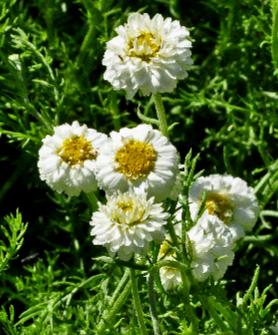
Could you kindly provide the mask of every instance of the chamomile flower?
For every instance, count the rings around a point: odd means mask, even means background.
[[[139,89],[143,95],[161,92],[171,92],[176,86],[177,80],[186,78],[188,76],[187,71],[192,63],[190,48],[193,46],[189,38],[189,31],[176,20],[169,18],[164,19],[159,13],[152,18],[147,14],[134,13],[129,16],[126,24],[118,27],[116,31],[118,35],[107,43],[107,49],[104,55],[103,64],[107,67],[104,75],[104,79],[110,82],[115,89],[123,89],[127,92],[127,96],[132,97]]]
[[[124,192],[131,188],[139,188],[147,192],[151,196],[155,196],[156,200],[162,200],[168,197],[175,182],[178,169],[178,154],[176,149],[169,141],[166,137],[161,134],[158,130],[154,130],[150,125],[142,124],[134,128],[123,128],[118,132],[113,131],[111,134],[111,140],[102,149],[97,161],[97,170],[96,174],[99,184],[106,192],[110,194],[116,190]]]
[[[153,240],[159,242],[164,238],[164,225],[166,225],[169,214],[163,211],[162,203],[154,203],[154,198],[147,198],[147,194],[140,192],[129,191],[125,193],[118,193],[109,197],[105,206],[100,203],[98,211],[93,213],[90,224],[93,227],[91,233],[94,237],[92,242],[96,245],[104,245],[112,255],[117,253],[120,259],[127,261],[135,254],[140,254],[144,255],[148,250],[150,242]]]
[[[79,195],[81,191],[88,192],[94,191],[97,186],[95,175],[95,171],[96,159],[99,153],[99,149],[107,140],[107,136],[94,130],[89,128],[85,125],[81,125],[75,120],[71,125],[66,123],[62,125],[55,127],[53,136],[47,135],[43,140],[43,144],[39,151],[39,155],[38,166],[41,180],[45,181],[51,188],[60,193],[64,192],[70,196]]]
[[[228,227],[222,222],[212,215],[204,214],[198,221],[188,232],[188,236],[191,243],[192,263],[191,261],[192,275],[199,281],[203,281],[210,277],[217,280],[223,277],[226,271],[228,266],[232,264],[234,256],[233,247],[233,236]]]
[[[241,238],[244,234],[252,229],[256,221],[258,215],[259,209],[258,203],[255,196],[253,188],[249,187],[245,181],[237,177],[236,178],[228,175],[222,175],[215,174],[205,177],[199,177],[192,185],[189,193],[190,207],[192,218],[195,219],[198,213],[201,203],[202,195],[206,192],[205,209],[205,214],[215,217],[227,225],[234,236],[234,240]]]
[[[182,282],[182,278],[179,269],[176,268],[171,266],[162,266],[159,271],[161,284],[166,291],[172,290],[179,286]],[[170,246],[167,240],[164,240],[160,247],[158,258],[160,260],[176,260],[175,255],[176,254],[171,251],[170,250]]]
[[[161,283],[164,289],[167,291],[173,290],[182,284],[182,279],[180,271],[177,268],[169,266],[162,266],[159,271]]]

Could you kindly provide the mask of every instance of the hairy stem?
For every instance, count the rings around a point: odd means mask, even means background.
[[[148,290],[150,306],[150,312],[152,323],[154,334],[155,335],[161,335],[158,318],[156,306],[156,296],[154,287],[154,283],[155,275],[157,274],[158,270],[159,269],[155,266],[152,270],[149,275],[148,284]]]
[[[111,298],[109,302],[110,306],[112,306],[114,304],[120,293],[124,288],[126,286],[129,279],[129,270],[127,267],[122,277]]]
[[[130,269],[130,275],[132,288],[132,292],[133,298],[134,308],[135,308],[138,321],[140,327],[140,331],[141,335],[148,335],[147,330],[145,326],[143,310],[142,307],[138,290],[138,284],[136,276],[135,271],[134,269]]]
[[[110,309],[105,311],[103,314],[103,318],[102,319],[96,327],[96,334],[101,335],[105,334],[105,331],[107,327],[111,327],[113,323],[117,313],[118,313],[128,298],[130,294],[131,288],[131,281],[129,280],[126,284],[124,288],[116,299],[114,299],[114,303]],[[121,281],[119,284],[123,285],[122,284]],[[121,291],[119,290],[115,289],[119,292]]]
[[[165,110],[162,99],[161,95],[158,92],[157,94],[153,94],[153,97],[155,105],[157,116],[159,123],[159,127],[161,132],[164,136],[168,137],[168,128],[167,121],[166,117]]]

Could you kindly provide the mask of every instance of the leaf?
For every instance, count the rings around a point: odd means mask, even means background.
[[[276,0],[272,0],[272,11],[273,15],[272,32],[272,41],[271,39],[272,47],[272,59],[276,70],[277,68],[278,70],[278,1]]]
[[[23,237],[27,229],[27,224],[22,223],[22,217],[18,209],[16,212],[16,216],[11,215],[4,218],[5,222],[0,227],[0,238],[6,237],[4,238],[6,239],[1,241],[0,264],[0,273],[7,269],[9,261],[14,258],[21,247],[24,241]]]

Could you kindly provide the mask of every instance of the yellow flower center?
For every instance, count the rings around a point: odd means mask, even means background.
[[[209,214],[214,215],[215,215],[226,224],[229,224],[233,215],[233,209],[234,209],[233,205],[227,195],[215,192],[209,192],[207,193],[206,202],[206,208]]]
[[[126,142],[115,154],[115,161],[117,164],[116,171],[125,175],[129,179],[134,180],[134,181],[147,176],[154,168],[157,156],[157,154],[152,145],[147,143],[131,139]]]
[[[128,225],[129,227],[132,226],[142,223],[142,220],[145,213],[145,207],[139,202],[129,196],[123,195],[121,195],[115,202],[114,208],[113,209],[111,213],[111,219],[120,225],[124,225],[123,229],[126,229]]]
[[[123,211],[125,213],[132,211],[134,207],[134,202],[130,199],[126,200],[119,200],[117,203],[117,207]]]
[[[138,36],[136,37],[131,39],[128,44],[128,56],[131,57],[135,57],[140,58],[144,61],[149,62],[151,58],[155,57],[159,51],[161,47],[161,40],[159,36],[154,36],[152,33],[148,32],[143,32]]]
[[[57,150],[57,154],[61,157],[62,160],[72,166],[79,164],[83,164],[85,160],[92,160],[96,159],[96,153],[91,143],[82,136],[76,136],[76,135],[72,137],[65,140],[64,141],[61,147]]]

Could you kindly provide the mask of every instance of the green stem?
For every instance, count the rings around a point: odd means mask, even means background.
[[[160,125],[159,121],[156,119],[148,117],[141,113],[139,107],[137,110],[137,115],[139,119],[145,123],[150,124],[154,124],[159,127]]]
[[[120,120],[121,114],[119,110],[119,106],[117,98],[117,94],[113,91],[112,91],[109,97],[110,102],[109,103],[109,108],[111,112],[113,121],[114,129],[114,130],[118,131],[121,127],[121,123]]]
[[[77,63],[78,69],[82,68],[86,63],[86,59],[88,55],[88,51],[94,42],[95,40],[95,36],[96,32],[95,27],[94,25],[90,25],[88,30],[82,43],[80,48],[80,52],[78,56]]]
[[[262,217],[263,216],[278,217],[278,213],[277,211],[269,210],[265,210],[261,212]]]
[[[138,290],[138,284],[134,269],[130,269],[130,274],[132,289],[132,293],[133,297],[134,307],[136,311],[138,322],[140,327],[140,331],[141,335],[148,335],[147,330],[145,326],[143,310],[142,307]]]
[[[129,278],[129,269],[126,269],[123,276],[120,281],[113,294],[109,302],[110,306],[112,306],[115,302],[120,293],[126,285]]]
[[[159,127],[161,132],[164,136],[168,137],[168,128],[165,110],[162,99],[161,95],[158,92],[157,94],[153,94],[153,97],[155,105],[157,116],[159,123]]]
[[[257,266],[254,273],[250,286],[243,297],[242,302],[240,307],[243,308],[246,306],[247,306],[248,300],[251,299],[252,295],[256,288],[258,281],[260,272],[260,268],[257,264]]]
[[[190,283],[184,267],[180,265],[179,269],[181,274],[182,280],[182,288],[184,308],[185,314],[187,318],[187,322],[191,324],[190,327],[192,330],[193,334],[198,334],[199,322],[199,320],[192,307],[190,303],[190,296],[189,298],[190,290]]]
[[[156,296],[154,288],[155,275],[156,275],[159,269],[158,267],[154,266],[154,267],[149,274],[148,285],[148,290],[150,306],[150,312],[152,323],[154,334],[155,335],[161,335],[158,318],[156,307]]]
[[[111,327],[116,316],[116,315],[120,310],[123,305],[126,301],[129,296],[131,288],[131,281],[128,281],[121,293],[115,301],[113,306],[112,306],[110,310],[106,310],[103,314],[103,318],[102,319],[96,327],[96,334],[101,335],[105,334],[105,331],[107,327]]]

